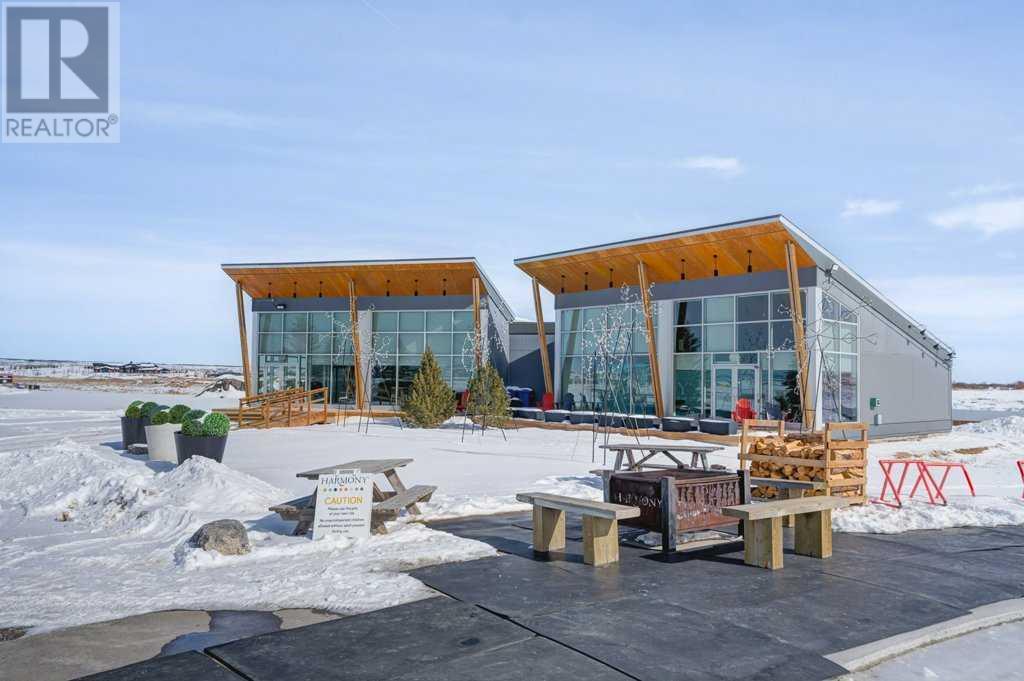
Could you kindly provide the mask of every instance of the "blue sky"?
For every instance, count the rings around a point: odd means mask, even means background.
[[[1024,330],[1024,94],[1019,85],[1024,59],[1019,33],[1024,11],[1014,3],[570,3],[258,2],[132,2],[122,3],[122,128],[120,145],[0,145],[0,301],[7,313],[0,331],[0,356],[238,363],[232,286],[216,265],[225,261],[476,255],[520,316],[533,314],[528,281],[512,264],[513,257],[782,212],[958,350],[957,379],[1005,381],[1024,378],[1019,342]]]

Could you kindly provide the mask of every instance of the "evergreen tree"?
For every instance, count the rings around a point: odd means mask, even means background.
[[[486,364],[475,372],[468,384],[469,395],[468,412],[471,416],[480,419],[485,428],[487,424],[500,426],[507,421],[509,405],[509,400],[504,383],[500,375],[493,365]]]
[[[444,379],[440,368],[432,351],[428,347],[421,357],[421,365],[413,380],[410,393],[403,407],[404,412],[412,425],[424,428],[436,428],[455,414],[456,406],[453,391]]]

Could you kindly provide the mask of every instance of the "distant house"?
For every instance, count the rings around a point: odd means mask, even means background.
[[[93,372],[98,373],[116,373],[139,374],[155,374],[168,372],[168,369],[152,363],[140,363],[130,362],[126,364],[113,364],[98,362],[94,362],[91,367]]]

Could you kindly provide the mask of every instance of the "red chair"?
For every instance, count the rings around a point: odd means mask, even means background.
[[[553,394],[549,392],[545,392],[542,397],[541,406],[542,410],[546,411],[554,409],[554,398]]]
[[[736,403],[732,415],[732,419],[738,423],[742,423],[746,419],[757,419],[757,414],[753,409],[750,400],[747,398],[739,398]]]
[[[469,399],[470,393],[467,389],[460,394],[457,407],[457,411],[461,412],[465,412],[468,406]]]

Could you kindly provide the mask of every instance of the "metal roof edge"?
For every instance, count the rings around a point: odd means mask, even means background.
[[[782,214],[777,218],[816,262],[820,268],[828,274],[834,264],[860,291],[850,290],[857,296],[869,299],[864,301],[877,309],[879,303],[888,310],[877,310],[883,313],[887,311],[900,319],[896,320],[890,318],[889,321],[897,324],[903,332],[909,335],[909,329],[913,328],[921,332],[924,339],[929,339],[942,347],[947,353],[954,354],[954,349],[935,335],[927,332],[926,327],[888,298],[827,249],[812,238]],[[922,344],[932,355],[937,355],[933,347]]]

